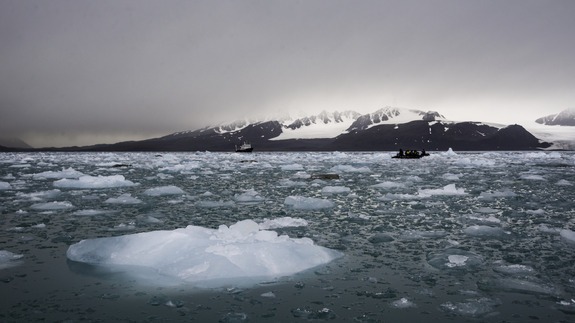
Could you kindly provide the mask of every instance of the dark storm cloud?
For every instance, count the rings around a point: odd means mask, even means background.
[[[518,114],[534,118],[574,106],[575,44],[573,40],[575,1],[502,1],[104,1],[9,1],[0,1],[0,81],[1,135],[15,135],[44,144],[53,136],[63,144],[108,136],[110,140],[164,134],[251,115],[289,110],[352,109],[369,112],[382,106],[395,104],[410,108],[435,109],[452,118],[511,122]]]

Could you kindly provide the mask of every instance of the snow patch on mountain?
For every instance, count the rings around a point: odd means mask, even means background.
[[[282,133],[277,137],[270,139],[273,140],[302,139],[334,138],[344,132],[360,115],[359,113],[352,111],[337,112],[339,111],[330,112],[322,111],[320,114],[312,116],[300,118],[292,121],[284,120],[282,123]]]
[[[400,124],[418,120],[430,121],[445,120],[445,117],[437,112],[431,111],[425,112],[420,110],[389,107],[386,107],[369,114],[362,115],[349,127],[348,132],[368,129],[374,126],[385,124]]]

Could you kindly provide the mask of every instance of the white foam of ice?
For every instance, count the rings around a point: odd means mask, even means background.
[[[145,195],[152,196],[175,195],[184,194],[186,193],[179,187],[173,185],[172,185],[167,186],[155,187],[147,189],[144,192]]]
[[[298,196],[289,196],[284,199],[284,204],[294,209],[301,210],[317,210],[322,209],[331,208],[335,206],[334,202],[330,201],[331,200],[317,198]]]
[[[257,280],[275,278],[294,274],[329,262],[343,255],[340,252],[315,245],[310,238],[291,238],[285,235],[280,236],[274,231],[261,230],[259,225],[252,220],[244,220],[230,226],[222,225],[216,230],[197,226],[191,226],[170,231],[161,230],[114,237],[83,240],[70,246],[66,254],[69,260],[113,268],[118,265],[129,274],[139,268],[146,268],[153,272],[176,281],[181,280],[205,287],[220,287],[229,283],[235,284],[250,283],[250,279]]]
[[[125,179],[123,175],[100,176],[95,177],[95,176],[86,175],[80,177],[76,180],[74,179],[62,179],[54,182],[53,185],[60,188],[69,188],[92,189],[112,188],[123,187],[128,187],[138,185],[131,181]]]

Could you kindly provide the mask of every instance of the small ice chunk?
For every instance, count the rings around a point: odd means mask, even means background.
[[[16,266],[22,263],[23,262],[19,260],[24,257],[23,256],[22,254],[16,254],[6,250],[0,250],[0,270]]]
[[[105,203],[112,204],[137,204],[142,203],[142,201],[136,197],[132,197],[130,193],[125,193],[115,198],[110,198],[103,202]]]
[[[438,189],[425,189],[419,190],[419,195],[423,197],[427,197],[437,195],[442,196],[442,195],[446,196],[453,195],[465,195],[468,193],[465,193],[464,189],[460,188],[456,188],[455,184],[450,184]]]
[[[138,185],[130,181],[125,179],[124,175],[98,176],[96,177],[92,176],[86,175],[78,178],[77,180],[73,179],[67,179],[65,178],[54,182],[53,185],[60,188],[69,188],[92,189],[110,188],[123,187],[128,187]]]
[[[368,173],[372,171],[367,167],[356,167],[349,165],[338,165],[333,167],[329,170],[332,172],[339,173]]]
[[[261,230],[275,229],[279,228],[290,227],[298,227],[307,226],[308,222],[304,219],[301,218],[283,217],[269,220],[271,219],[265,219],[259,226]]]
[[[31,208],[37,210],[61,210],[73,208],[73,204],[67,201],[58,202],[60,201],[55,201],[53,202],[41,203],[37,203],[32,205]]]
[[[10,183],[6,182],[0,181],[0,190],[8,190],[12,189],[12,187]]]
[[[448,258],[449,263],[446,263],[446,266],[451,268],[454,267],[464,266],[469,257],[462,255],[449,255]]]
[[[79,210],[72,213],[72,215],[83,216],[91,216],[104,214],[109,212],[108,211],[102,210],[88,209],[84,209],[86,210]]]
[[[83,173],[75,170],[76,169],[70,168],[63,168],[62,171],[48,171],[35,174],[33,176],[34,179],[55,179],[74,178],[78,178],[85,175]]]
[[[155,187],[147,189],[144,191],[144,195],[153,196],[174,195],[185,194],[185,192],[177,186],[170,185],[168,186]]]
[[[260,295],[261,297],[270,298],[274,298],[277,296],[272,292],[271,291],[269,292],[263,293]]]
[[[562,238],[562,239],[571,244],[575,244],[575,232],[568,229],[564,229],[560,231],[560,235]]]
[[[416,307],[416,304],[406,298],[401,298],[401,299],[394,301],[391,304],[392,307],[401,309],[408,308]]]
[[[284,199],[284,204],[294,209],[301,210],[315,210],[322,209],[331,208],[335,206],[334,202],[326,199],[315,198],[299,196],[289,196]]]
[[[351,190],[349,187],[341,186],[326,186],[322,189],[321,193],[325,195],[338,194],[346,194],[351,192]]]
[[[245,204],[259,203],[265,201],[265,198],[261,196],[258,192],[253,189],[248,189],[250,190],[245,190],[243,193],[234,195],[234,200],[238,203],[247,203]]]
[[[388,190],[386,189],[394,189],[407,187],[405,183],[401,183],[388,181],[384,181],[384,182],[379,183],[371,186],[372,188]]]

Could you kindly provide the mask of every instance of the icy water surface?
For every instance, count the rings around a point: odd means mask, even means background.
[[[448,322],[575,322],[575,155],[563,152],[532,152],[438,153],[420,160],[394,160],[391,153],[335,153],[38,153],[0,154],[0,321],[99,321],[296,322],[300,321],[393,322],[398,320]],[[214,229],[248,219],[258,222],[286,217],[308,224],[270,229],[294,238],[310,238],[316,245],[339,251],[344,256],[311,270],[250,285],[238,280],[216,289],[199,288],[193,283],[167,284],[92,265],[66,260],[69,246],[86,239],[181,228],[191,225]],[[339,179],[315,178],[317,174],[339,174]]]

